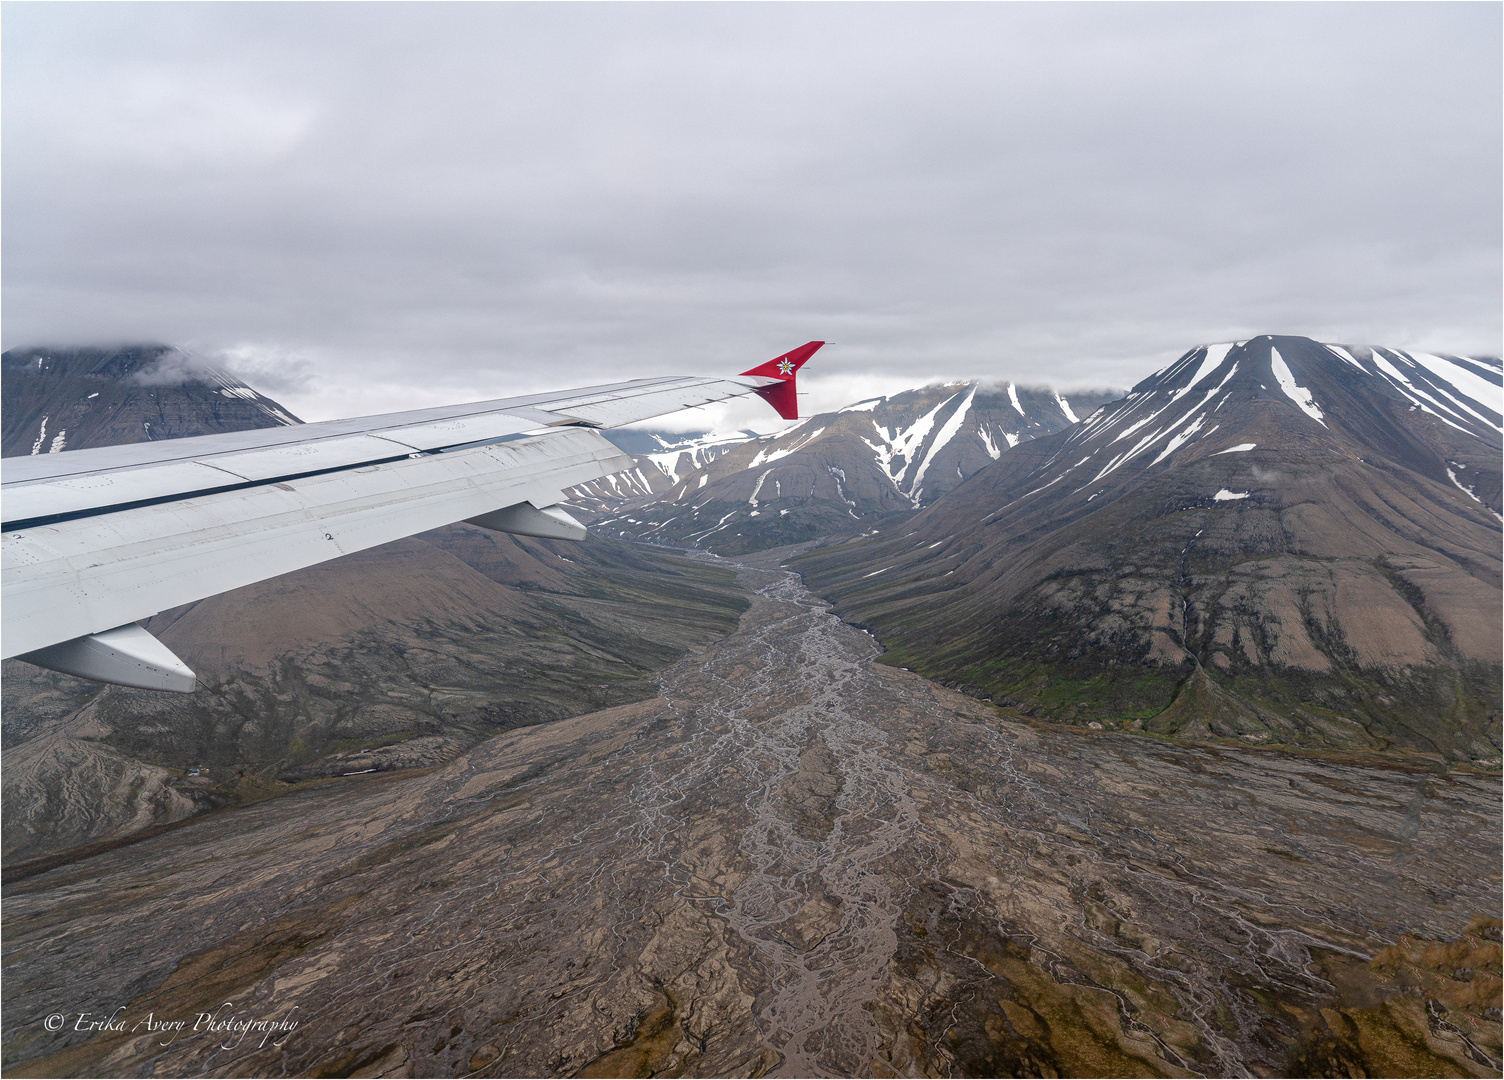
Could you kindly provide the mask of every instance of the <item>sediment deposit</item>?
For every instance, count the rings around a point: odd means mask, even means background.
[[[500,735],[427,774],[352,777],[190,825],[5,886],[4,1060],[8,1075],[1256,1075],[1366,1073],[1499,1074],[1500,780],[1465,770],[1418,772],[1375,760],[1191,746],[1125,734],[1036,725],[873,660],[874,639],[838,620],[787,571],[746,567],[756,597],[738,632],[667,669],[657,698]],[[116,1017],[117,1029],[78,1031],[78,1013]],[[190,1031],[198,1016],[262,1026]]]

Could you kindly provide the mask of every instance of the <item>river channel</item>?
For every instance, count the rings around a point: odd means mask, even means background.
[[[1036,725],[875,661],[878,643],[838,619],[787,570],[742,565],[754,602],[737,631],[664,672],[656,699],[499,736],[428,775],[358,777],[222,815],[9,885],[4,902],[5,1071],[20,1075],[775,1075],[1280,1075],[1322,1029],[1321,1010],[1378,1008],[1371,959],[1402,939],[1456,940],[1476,917],[1500,912],[1500,780],[1234,747],[1211,748]],[[1432,1024],[1429,1046],[1463,1071],[1499,1072],[1488,1047],[1456,1025]]]

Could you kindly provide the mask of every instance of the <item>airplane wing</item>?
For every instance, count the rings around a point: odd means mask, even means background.
[[[797,417],[794,377],[799,367],[824,343],[816,340],[734,378],[667,377],[370,417],[4,459],[0,464],[0,575],[3,579],[3,656],[108,683],[189,692],[197,685],[192,671],[137,623],[157,612],[447,524],[466,521],[501,531],[560,539],[584,539],[586,529],[559,507],[564,489],[632,467],[633,462],[593,428],[613,427],[746,394],[758,393],[787,418]]]

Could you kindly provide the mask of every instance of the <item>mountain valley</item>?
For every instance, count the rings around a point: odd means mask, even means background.
[[[310,1076],[1497,1075],[1500,1065],[1500,803],[1497,777],[1390,762],[1193,746],[1033,723],[880,663],[871,637],[837,619],[788,572],[746,563],[737,572],[755,598],[736,632],[662,672],[657,698],[492,737],[427,775],[351,776],[6,883],[4,1061],[7,1075]],[[212,1032],[151,1027],[204,1014],[227,1025]],[[110,1030],[76,1030],[79,1012],[115,1018]]]
[[[772,435],[611,431],[638,468],[570,493],[593,536],[577,545],[452,526],[159,614],[147,625],[202,677],[194,695],[107,688],[12,661],[4,665],[4,1070],[11,1076],[1498,1075],[1504,1066],[1500,758],[1501,367],[1497,361],[1268,337],[1195,348],[1124,395],[977,383],[934,385],[809,418]],[[152,438],[139,409],[175,418],[176,434],[296,421],[280,405],[217,373],[104,390],[93,353],[70,375],[63,350],[22,350],[16,370],[43,371],[44,408],[6,406],[5,452],[52,452],[39,417],[67,417],[64,453],[78,439]],[[161,346],[122,350],[157,365]]]

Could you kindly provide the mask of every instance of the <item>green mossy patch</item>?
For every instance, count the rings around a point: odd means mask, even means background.
[[[1483,770],[1499,770],[1504,753],[1504,734],[1499,703],[1504,667],[1469,661],[1449,668],[1311,670],[1236,663],[1227,670],[1197,665],[1170,667],[1097,658],[1038,663],[1017,651],[977,659],[970,638],[935,647],[900,628],[886,628],[880,623],[870,627],[889,648],[880,662],[907,668],[970,695],[1013,707],[1036,719],[1075,725],[1091,724],[1187,739],[1235,739],[1248,745],[1430,755]]]

